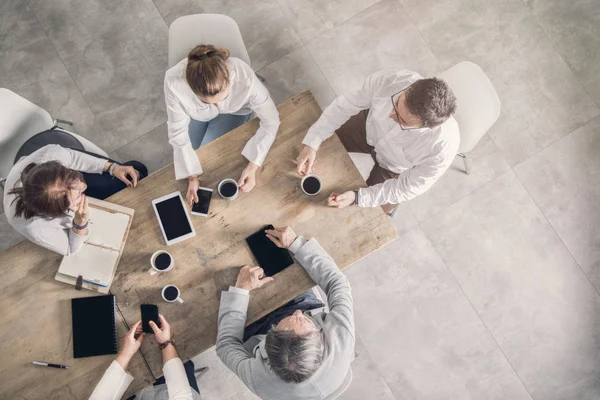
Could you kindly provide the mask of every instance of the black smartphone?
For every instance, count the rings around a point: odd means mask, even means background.
[[[208,214],[210,203],[213,191],[214,190],[210,188],[200,187],[197,192],[198,197],[199,201],[193,205],[191,212],[193,215],[207,216]]]
[[[159,311],[157,305],[149,304],[141,304],[142,330],[146,333],[154,333],[154,332],[148,323],[152,320],[160,329]]]

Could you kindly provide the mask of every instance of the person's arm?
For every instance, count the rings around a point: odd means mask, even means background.
[[[99,174],[103,172],[108,159],[97,157],[81,152],[57,145],[47,145],[35,153],[39,152],[39,160],[31,162],[42,163],[52,161],[58,161],[65,167],[82,172],[93,173]]]
[[[265,86],[256,77],[252,71],[253,80],[249,100],[249,106],[257,115],[260,121],[258,130],[255,134],[246,144],[241,154],[257,166],[261,166],[276,137],[280,123],[278,111]]]
[[[455,155],[455,151],[444,151],[430,157],[418,165],[401,173],[397,178],[387,180],[382,183],[365,188],[358,189],[358,205],[361,207],[373,207],[385,204],[397,204],[411,199],[425,192],[442,176],[452,163]]]
[[[168,139],[173,148],[173,152],[175,175],[177,180],[199,175],[202,174],[202,170],[199,159],[193,149],[189,138],[188,129],[190,121],[190,117],[185,112],[176,96],[171,89],[167,78],[165,78],[164,89],[167,113],[167,117]]]
[[[216,352],[222,362],[242,380],[250,390],[255,391],[251,376],[251,362],[253,358],[245,349],[243,345],[243,338],[249,300],[249,294],[251,290],[258,288],[274,279],[270,277],[265,277],[262,268],[245,266],[240,271],[235,287],[230,287],[229,291],[222,291],[218,319],[218,329],[216,347]]]
[[[381,86],[386,76],[389,75],[389,71],[380,71],[368,76],[362,87],[340,96],[327,106],[318,120],[309,129],[302,143],[318,151],[320,144],[327,139],[351,117],[357,114],[362,110],[370,108],[374,94]]]
[[[133,380],[133,378],[126,370],[131,359],[135,354],[143,341],[144,335],[141,331],[140,320],[134,324],[126,335],[123,340],[123,348],[116,358],[111,364],[94,390],[89,399],[92,400],[118,400],[122,398],[125,392]],[[137,339],[134,336],[139,335]]]
[[[153,330],[158,343],[167,345],[161,350],[163,361],[163,372],[169,396],[169,400],[193,400],[192,390],[189,383],[183,363],[179,357],[173,343],[166,343],[173,339],[173,335],[171,332],[171,327],[162,314],[160,314],[159,318],[161,326],[160,328],[151,320],[149,324]]]

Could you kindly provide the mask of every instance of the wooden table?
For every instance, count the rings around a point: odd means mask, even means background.
[[[241,154],[244,145],[257,129],[258,121],[253,120],[196,151],[203,166],[201,185],[215,189],[208,217],[191,216],[197,237],[171,246],[165,246],[150,200],[178,190],[185,194],[187,181],[174,181],[173,164],[165,167],[146,179],[134,190],[124,190],[107,200],[135,209],[135,215],[125,250],[111,291],[115,293],[124,318],[130,325],[140,318],[140,303],[158,304],[176,334],[177,346],[180,356],[187,360],[215,344],[217,330],[217,317],[221,291],[234,284],[240,267],[256,263],[245,241],[246,237],[268,224],[279,226],[291,225],[297,233],[309,238],[315,237],[343,269],[396,238],[397,234],[388,218],[380,208],[349,207],[342,210],[326,207],[326,199],[331,192],[367,186],[336,135],[321,145],[315,172],[323,179],[324,188],[318,196],[307,196],[300,190],[300,178],[295,171],[295,161],[307,130],[320,116],[321,110],[310,92],[304,92],[279,105],[281,125],[276,139],[264,163],[258,184],[249,194],[242,193],[233,201],[225,201],[215,192],[219,181],[228,177],[238,179],[247,161]],[[277,308],[314,285],[301,266],[295,265],[277,275],[274,282],[252,293],[248,317],[249,323]],[[176,262],[173,270],[152,276],[148,274],[150,255],[160,249],[168,250]],[[142,350],[155,376],[162,375],[160,353],[153,339],[144,341]],[[167,284],[175,284],[180,288],[184,303],[166,303],[161,297],[161,289]]]
[[[234,284],[240,267],[255,262],[244,238],[268,224],[278,226],[291,225],[297,233],[309,238],[315,236],[343,269],[398,237],[389,219],[379,208],[350,207],[342,210],[327,208],[325,201],[330,192],[366,186],[336,135],[324,142],[319,151],[316,172],[324,181],[324,190],[317,196],[305,196],[300,189],[300,179],[295,172],[295,159],[306,131],[320,117],[321,111],[310,92],[304,92],[278,106],[281,120],[278,136],[265,161],[257,187],[250,194],[241,194],[236,200],[229,202],[222,199],[215,192],[208,217],[191,216],[198,236],[170,247],[165,245],[150,200],[177,190],[185,193],[186,181],[174,181],[173,165],[169,165],[142,181],[136,189],[126,189],[107,200],[136,210],[128,240],[111,291],[118,297],[120,337],[140,316],[140,303],[157,304],[172,326],[176,336],[180,356],[185,360],[214,345],[217,331],[217,316],[221,291]],[[115,356],[101,356],[74,360],[72,355],[70,298],[97,295],[89,291],[75,291],[73,287],[55,281],[54,277],[61,257],[26,241],[0,254],[2,273],[0,286],[0,399],[86,399]],[[254,120],[197,151],[204,168],[201,184],[215,189],[220,180],[227,177],[237,179],[247,162],[241,155],[242,148],[256,130],[258,122]],[[252,293],[248,322],[254,321],[311,287],[313,283],[301,267],[294,265],[277,275],[274,282]],[[128,395],[149,384],[161,374],[161,356],[152,335],[148,335],[139,354],[131,361],[129,370],[135,379],[128,391]],[[157,249],[166,249],[174,255],[175,265],[172,271],[151,276],[147,273],[150,256]],[[163,285],[174,283],[182,290],[183,304],[164,302],[159,295]],[[71,365],[69,371],[31,366],[33,359]]]

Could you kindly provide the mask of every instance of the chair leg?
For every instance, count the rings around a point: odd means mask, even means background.
[[[54,124],[56,127],[60,123],[72,126],[75,124],[71,121],[60,119],[55,119]]]
[[[2,188],[3,189],[4,189],[6,180],[6,178],[2,178],[4,177],[0,178],[0,185]]]
[[[256,73],[256,75],[259,79],[260,81],[264,83],[266,80],[265,78],[260,75]]]
[[[471,170],[470,163],[467,156],[463,153],[458,153],[457,155],[462,158],[463,158],[464,165],[466,174],[469,175],[470,175]]]
[[[399,207],[399,204],[397,204],[388,214],[389,217],[392,218],[393,218],[397,211]]]

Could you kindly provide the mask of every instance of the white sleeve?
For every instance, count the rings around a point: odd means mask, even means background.
[[[128,373],[115,361],[113,361],[95,388],[89,399],[92,400],[118,400],[122,398],[125,392],[133,380],[133,377]]]
[[[163,367],[163,372],[169,396],[168,400],[192,400],[192,390],[189,383],[184,366],[180,358],[173,358],[165,363]]]
[[[26,229],[28,233],[32,238],[35,243],[56,253],[66,256],[72,255],[78,252],[84,243],[88,235],[80,235],[76,233],[71,229],[66,229],[56,226],[41,227],[37,224],[35,225],[27,226]]]
[[[52,161],[58,161],[64,166],[68,168],[82,172],[91,173],[102,173],[107,160],[107,159],[97,157],[81,152],[57,145],[48,145],[31,154],[33,157],[32,162],[41,163]],[[39,152],[38,158],[34,156]]]
[[[179,101],[171,89],[165,77],[164,89],[167,112],[168,139],[173,148],[174,167],[176,179],[184,179],[190,176],[202,174],[202,170],[200,162],[191,144],[189,137],[188,130],[190,118],[182,108]]]
[[[373,97],[375,93],[381,86],[386,76],[389,75],[389,71],[379,71],[367,77],[366,81],[361,88],[340,96],[335,99],[330,105],[326,107],[321,116],[309,129],[302,143],[317,150],[322,142],[332,136],[334,132],[338,129],[351,117],[357,114],[362,110],[369,109],[371,106]]]
[[[263,163],[266,156],[275,139],[280,123],[278,111],[267,89],[253,73],[253,81],[249,101],[250,108],[255,112],[260,120],[260,124],[258,129],[254,136],[249,140],[242,151],[242,155],[255,164],[259,166]]]
[[[422,163],[414,167],[403,172],[396,179],[389,179],[382,183],[365,188],[359,189],[359,201],[358,205],[361,207],[373,207],[385,204],[395,204],[409,200],[425,192],[439,179],[452,163],[454,155],[450,156],[440,153],[427,159]]]

